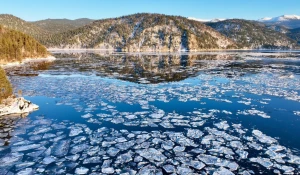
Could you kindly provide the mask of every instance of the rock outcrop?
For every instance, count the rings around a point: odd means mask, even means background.
[[[0,104],[0,116],[3,116],[15,114],[25,114],[25,115],[38,109],[40,107],[36,105],[27,100],[26,101],[23,97],[15,98],[9,97],[11,98],[6,99],[3,104]]]

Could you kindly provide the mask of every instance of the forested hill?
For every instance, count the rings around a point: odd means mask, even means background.
[[[94,20],[86,18],[81,18],[79,19],[74,20],[64,19],[47,19],[38,21],[30,22],[33,24],[44,30],[45,30],[51,33],[59,33],[64,32],[78,28],[89,24],[93,22]]]
[[[6,14],[0,14],[0,25],[1,25],[7,28],[22,32],[23,33],[33,37],[36,39],[40,42],[44,44],[43,41],[48,39],[49,35],[50,37],[51,32],[45,30],[31,23],[12,15]]]
[[[32,37],[21,32],[6,28],[1,25],[0,26],[0,63],[5,63],[18,61],[22,61],[22,59],[27,58],[33,58],[44,57],[48,56],[48,54],[47,49]]]
[[[268,27],[264,24],[254,21],[245,20],[241,19],[230,19],[224,21],[205,23],[231,39],[236,42],[239,47],[242,48],[258,49],[262,48],[273,49],[285,49],[292,48],[296,46],[296,42],[290,38],[285,34],[280,32],[275,29]]]
[[[115,18],[107,19],[95,21],[88,25],[56,35],[46,43],[48,47],[63,48],[86,48],[111,49],[129,51],[168,51],[191,50],[214,49],[220,49],[237,48],[234,42],[213,29],[200,22],[195,21],[179,16],[171,16],[159,14],[153,14],[143,13]]]

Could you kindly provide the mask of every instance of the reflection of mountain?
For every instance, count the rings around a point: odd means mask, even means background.
[[[53,63],[42,62],[28,65],[29,66],[9,70],[9,75],[37,76],[41,72],[54,75],[69,74],[82,74],[91,75],[91,74],[99,76],[115,78],[127,81],[142,83],[155,83],[184,80],[189,77],[197,75],[198,72],[202,70],[224,64],[228,60],[235,59],[237,54],[205,54],[191,55],[193,54],[185,55],[173,54],[157,55],[133,54],[107,53],[55,53],[54,56],[58,59]]]
[[[216,55],[146,55],[136,54],[132,55],[128,54],[122,55],[103,55],[91,53],[78,53],[76,54],[56,54],[56,58],[65,58],[63,59],[58,59],[55,64],[56,69],[68,69],[71,67],[81,72],[93,72],[99,76],[106,76],[134,82],[145,82],[156,83],[174,81],[179,81],[194,75],[201,70],[209,67],[212,62],[208,63],[208,60],[212,60],[225,59],[231,59],[235,56],[226,54],[226,56]],[[78,59],[65,59],[68,58],[73,58],[75,57]],[[69,70],[70,72],[75,70]]]

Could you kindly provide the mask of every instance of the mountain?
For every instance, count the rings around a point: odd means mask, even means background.
[[[205,23],[208,22],[218,22],[226,20],[227,19],[217,19],[219,18],[213,19],[201,19],[192,17],[188,17],[188,19],[197,21]]]
[[[263,18],[258,20],[258,21],[268,25],[279,25],[292,29],[296,28],[300,28],[300,16],[294,15],[282,15],[282,16],[270,18]]]
[[[288,36],[293,39],[297,41],[298,45],[300,45],[300,28],[295,28],[297,29],[290,29],[288,34],[287,32],[287,34]]]
[[[82,18],[80,19],[73,20],[65,19],[49,19],[32,22],[31,23],[39,27],[40,28],[52,33],[57,33],[66,32],[66,31],[75,29],[91,23],[94,21],[94,20],[86,18]]]
[[[205,23],[206,22],[218,22],[226,20],[227,19],[220,18],[222,19],[217,18],[215,19],[201,19],[192,17],[188,17],[188,19],[197,21]]]
[[[55,48],[86,48],[107,49],[111,49],[127,51],[167,51],[190,50],[213,49],[217,49],[236,48],[236,45],[231,40],[202,23],[182,17],[176,16],[170,16],[159,14],[150,14],[144,13],[120,17],[95,21],[88,25],[56,35],[47,45],[48,47]]]
[[[205,23],[208,25],[236,42],[239,47],[243,48],[260,49],[258,48],[275,49],[283,49],[292,48],[296,46],[296,42],[291,39],[284,34],[275,30],[271,27],[266,26],[266,25],[259,22],[239,19],[224,20],[226,21],[215,22]]]
[[[48,54],[47,49],[32,37],[25,34],[21,32],[10,29],[7,28],[0,25],[0,64],[18,61],[22,61],[23,58],[29,58],[27,57],[33,58],[44,57],[48,56]]]
[[[12,15],[6,14],[0,14],[0,25],[2,25],[10,29],[16,30],[29,35],[41,42],[50,34],[49,32],[40,28],[35,25],[25,21],[19,18]]]

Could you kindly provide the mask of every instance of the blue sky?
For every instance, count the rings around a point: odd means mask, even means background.
[[[141,12],[160,13],[171,15],[178,15],[188,17],[193,17],[203,19],[226,18],[235,18],[254,19],[254,20],[265,17],[273,17],[285,14],[291,14],[300,15],[300,0],[1,0],[0,5],[0,12],[1,14],[5,13],[12,14],[25,20],[30,21],[52,18],[67,18],[71,19],[84,18],[100,19],[104,18],[115,17]]]

